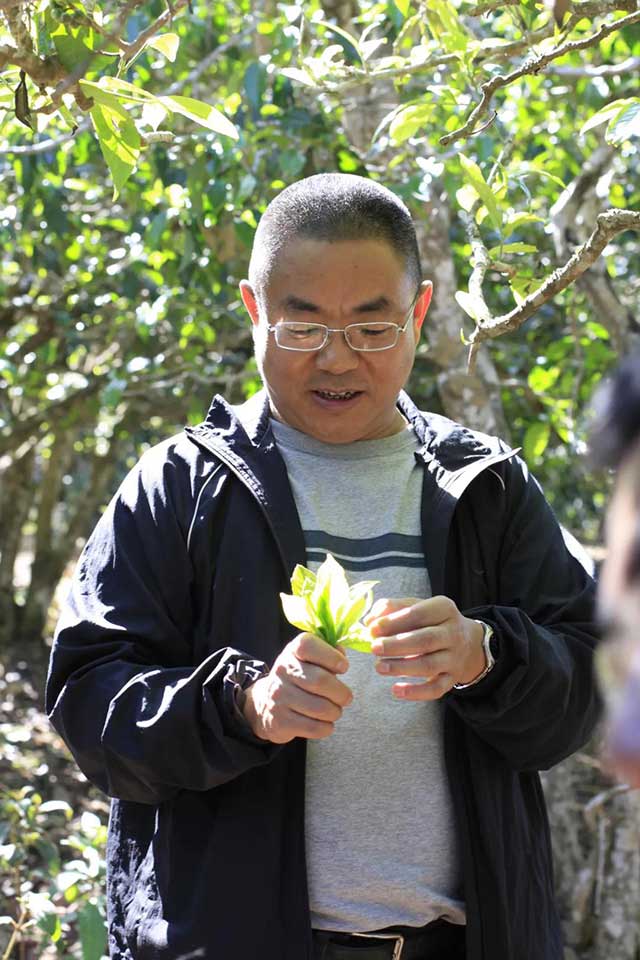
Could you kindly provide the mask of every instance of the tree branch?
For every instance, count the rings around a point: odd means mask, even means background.
[[[231,48],[237,45],[250,37],[254,31],[253,26],[248,28],[221,44],[204,57],[186,76],[175,82],[165,91],[165,95],[173,95],[193,83],[218,59]],[[0,156],[9,154],[17,156],[34,155],[54,150],[78,136],[78,134],[90,130],[90,122],[87,118],[81,122],[74,132],[58,138],[50,138],[35,144],[24,144],[0,148]],[[158,139],[147,134],[147,141],[150,143]]]
[[[186,6],[190,5],[190,0],[174,0],[159,17],[138,34],[135,40],[130,43],[122,45],[126,61],[131,61],[143,48],[149,39],[157,33],[165,26],[172,21],[176,13]]]
[[[635,57],[631,56],[619,63],[605,64],[597,66],[587,64],[579,67],[555,65],[548,71],[567,79],[576,79],[602,77],[614,77],[640,70],[640,56]]]
[[[9,65],[15,66],[25,71],[39,87],[52,86],[66,76],[66,70],[55,56],[41,58],[33,52],[23,51],[9,44],[0,44],[0,70]]]
[[[637,8],[634,12],[611,23],[604,24],[595,32],[580,40],[572,40],[564,42],[546,53],[528,58],[521,66],[507,75],[497,74],[481,85],[481,100],[472,111],[467,120],[461,127],[440,138],[439,143],[444,146],[473,134],[478,120],[488,112],[493,97],[496,91],[507,86],[526,75],[536,74],[554,60],[569,53],[596,45],[600,40],[624,27],[640,22],[640,12]]]
[[[478,346],[482,341],[500,336],[516,329],[544,304],[571,284],[594,263],[613,237],[627,230],[640,230],[640,212],[615,209],[611,209],[598,215],[594,230],[586,242],[579,247],[564,265],[556,270],[531,294],[509,313],[504,315],[479,322],[469,339],[470,349],[469,363],[472,364]]]

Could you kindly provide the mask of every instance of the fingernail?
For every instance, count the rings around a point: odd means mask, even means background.
[[[382,660],[377,660],[376,663],[376,669],[381,673],[388,674],[391,668],[389,662]]]
[[[382,655],[384,651],[384,645],[382,641],[374,639],[371,644],[371,648],[372,652],[376,655]]]

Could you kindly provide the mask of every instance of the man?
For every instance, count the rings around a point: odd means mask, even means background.
[[[608,703],[605,761],[618,776],[634,787],[640,787],[640,639],[638,631],[640,614],[640,354],[634,354],[621,363],[611,379],[599,393],[596,402],[597,419],[592,434],[592,451],[597,463],[618,469],[614,492],[607,514],[606,532],[607,554],[599,584],[599,604],[601,616],[610,638],[599,650],[599,675]]]
[[[266,389],[238,409],[216,396],[204,423],[148,452],[130,473],[86,546],[55,640],[48,685],[47,708],[87,776],[113,797],[108,853],[110,949],[117,960],[195,957],[246,960],[383,960],[560,960],[562,949],[554,902],[548,828],[537,770],[560,761],[589,738],[598,708],[592,682],[593,582],[564,546],[560,528],[526,467],[501,442],[418,410],[403,391],[432,294],[422,277],[415,234],[407,208],[389,190],[358,176],[319,175],[292,185],[273,200],[260,221],[242,297],[253,323],[256,358]],[[347,654],[287,625],[279,603],[296,562],[317,565],[331,551],[352,578],[380,580],[370,622],[376,656]]]

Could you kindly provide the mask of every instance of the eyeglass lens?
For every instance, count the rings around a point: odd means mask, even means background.
[[[352,324],[344,328],[344,332],[347,342],[352,349],[359,351],[367,351],[385,349],[395,346],[398,338],[399,328],[395,323],[379,322],[374,322],[367,324]],[[317,350],[323,347],[328,336],[327,329],[324,325],[310,325],[291,322],[281,322],[276,325],[276,338],[279,345],[284,348],[303,350]]]

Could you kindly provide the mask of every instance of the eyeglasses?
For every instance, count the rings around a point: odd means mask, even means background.
[[[277,346],[286,350],[302,352],[316,352],[322,350],[328,341],[330,333],[342,334],[350,348],[357,352],[376,352],[391,349],[397,345],[400,334],[405,332],[412,317],[417,295],[410,308],[403,326],[393,322],[381,321],[349,324],[343,328],[331,328],[324,324],[287,321],[280,321],[274,325],[267,325],[267,329],[274,333]]]

